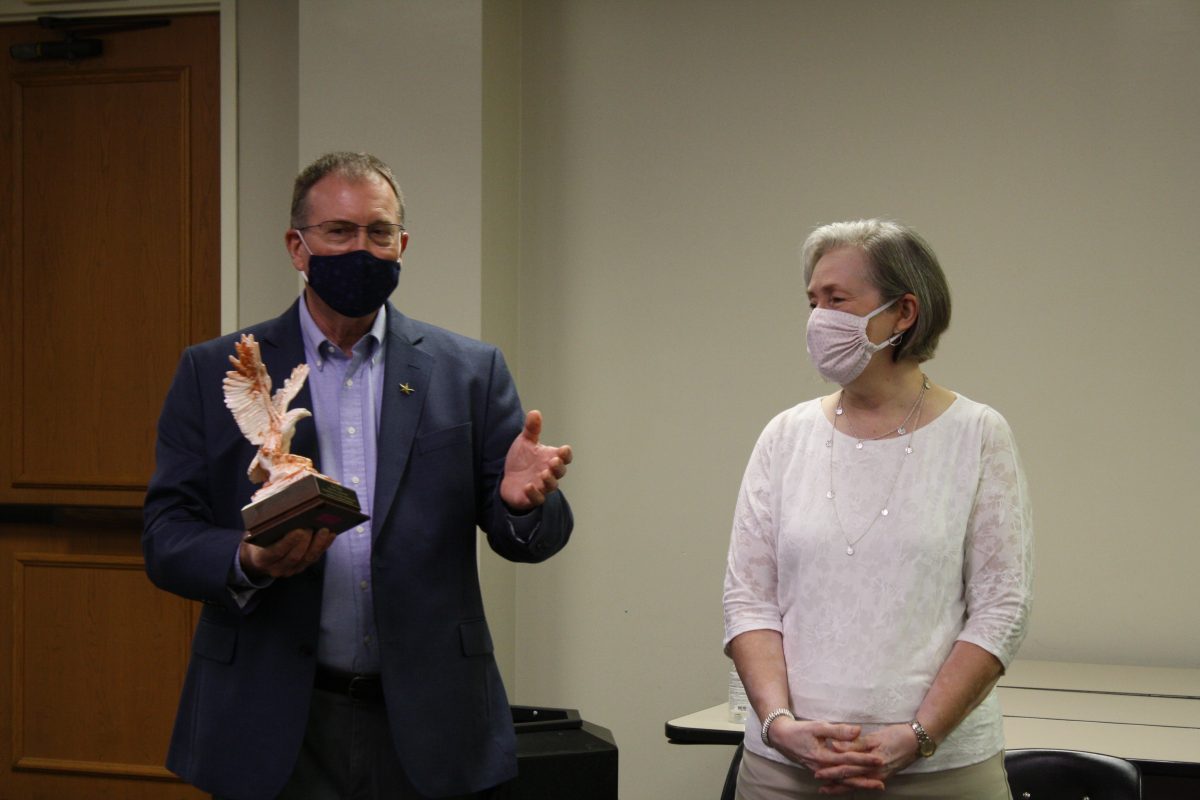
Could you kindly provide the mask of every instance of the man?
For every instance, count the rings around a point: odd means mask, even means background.
[[[267,548],[246,542],[240,510],[255,489],[245,473],[257,449],[246,441],[223,402],[222,381],[241,331],[185,350],[157,428],[157,467],[146,497],[143,545],[148,575],[161,588],[204,603],[166,766],[192,784],[229,800],[481,797],[516,774],[515,741],[508,703],[495,663],[478,582],[475,529],[482,527],[493,550],[511,561],[541,562],[565,546],[572,527],[571,511],[557,487],[571,459],[570,448],[541,445],[539,412],[523,416],[513,383],[498,349],[403,316],[389,301],[407,242],[402,195],[388,166],[369,154],[333,153],[315,161],[296,180],[286,247],[306,283],[303,295],[279,318],[251,327],[276,388],[301,361],[309,364],[310,378],[292,406],[313,410],[296,430],[291,452],[314,458],[320,471],[355,491],[370,521],[339,535],[298,528]]]

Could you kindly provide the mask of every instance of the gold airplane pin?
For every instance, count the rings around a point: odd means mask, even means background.
[[[406,395],[411,395],[415,391],[410,385],[406,383],[402,383],[400,386],[400,390]]]

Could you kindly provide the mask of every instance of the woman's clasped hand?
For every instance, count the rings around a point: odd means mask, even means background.
[[[889,725],[864,735],[859,725],[804,720],[796,721],[784,718],[773,723],[770,730],[771,745],[790,760],[807,768],[816,779],[827,782],[821,793],[842,794],[857,790],[883,790],[887,779],[917,759],[915,734],[906,724]]]

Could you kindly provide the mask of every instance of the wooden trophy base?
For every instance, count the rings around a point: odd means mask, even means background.
[[[258,546],[269,546],[292,530],[299,528],[318,530],[324,528],[338,534],[370,518],[361,512],[356,493],[327,478],[313,474],[297,480],[276,493],[243,507],[242,514],[248,535],[245,541]]]

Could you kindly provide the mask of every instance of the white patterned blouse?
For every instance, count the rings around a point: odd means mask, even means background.
[[[782,633],[792,710],[799,718],[864,724],[865,729],[911,720],[956,640],[977,644],[1008,667],[1025,633],[1032,585],[1032,524],[1028,491],[1010,428],[999,412],[959,395],[946,411],[910,436],[862,442],[832,428],[817,399],[802,403],[776,416],[761,433],[745,472],[735,510],[724,590],[725,644],[746,631],[766,629]],[[918,759],[906,772],[939,771],[981,762],[1003,749],[1002,719],[994,691],[949,735],[931,759]],[[745,741],[748,750],[784,764],[787,760],[759,739],[759,721],[751,708]]]

